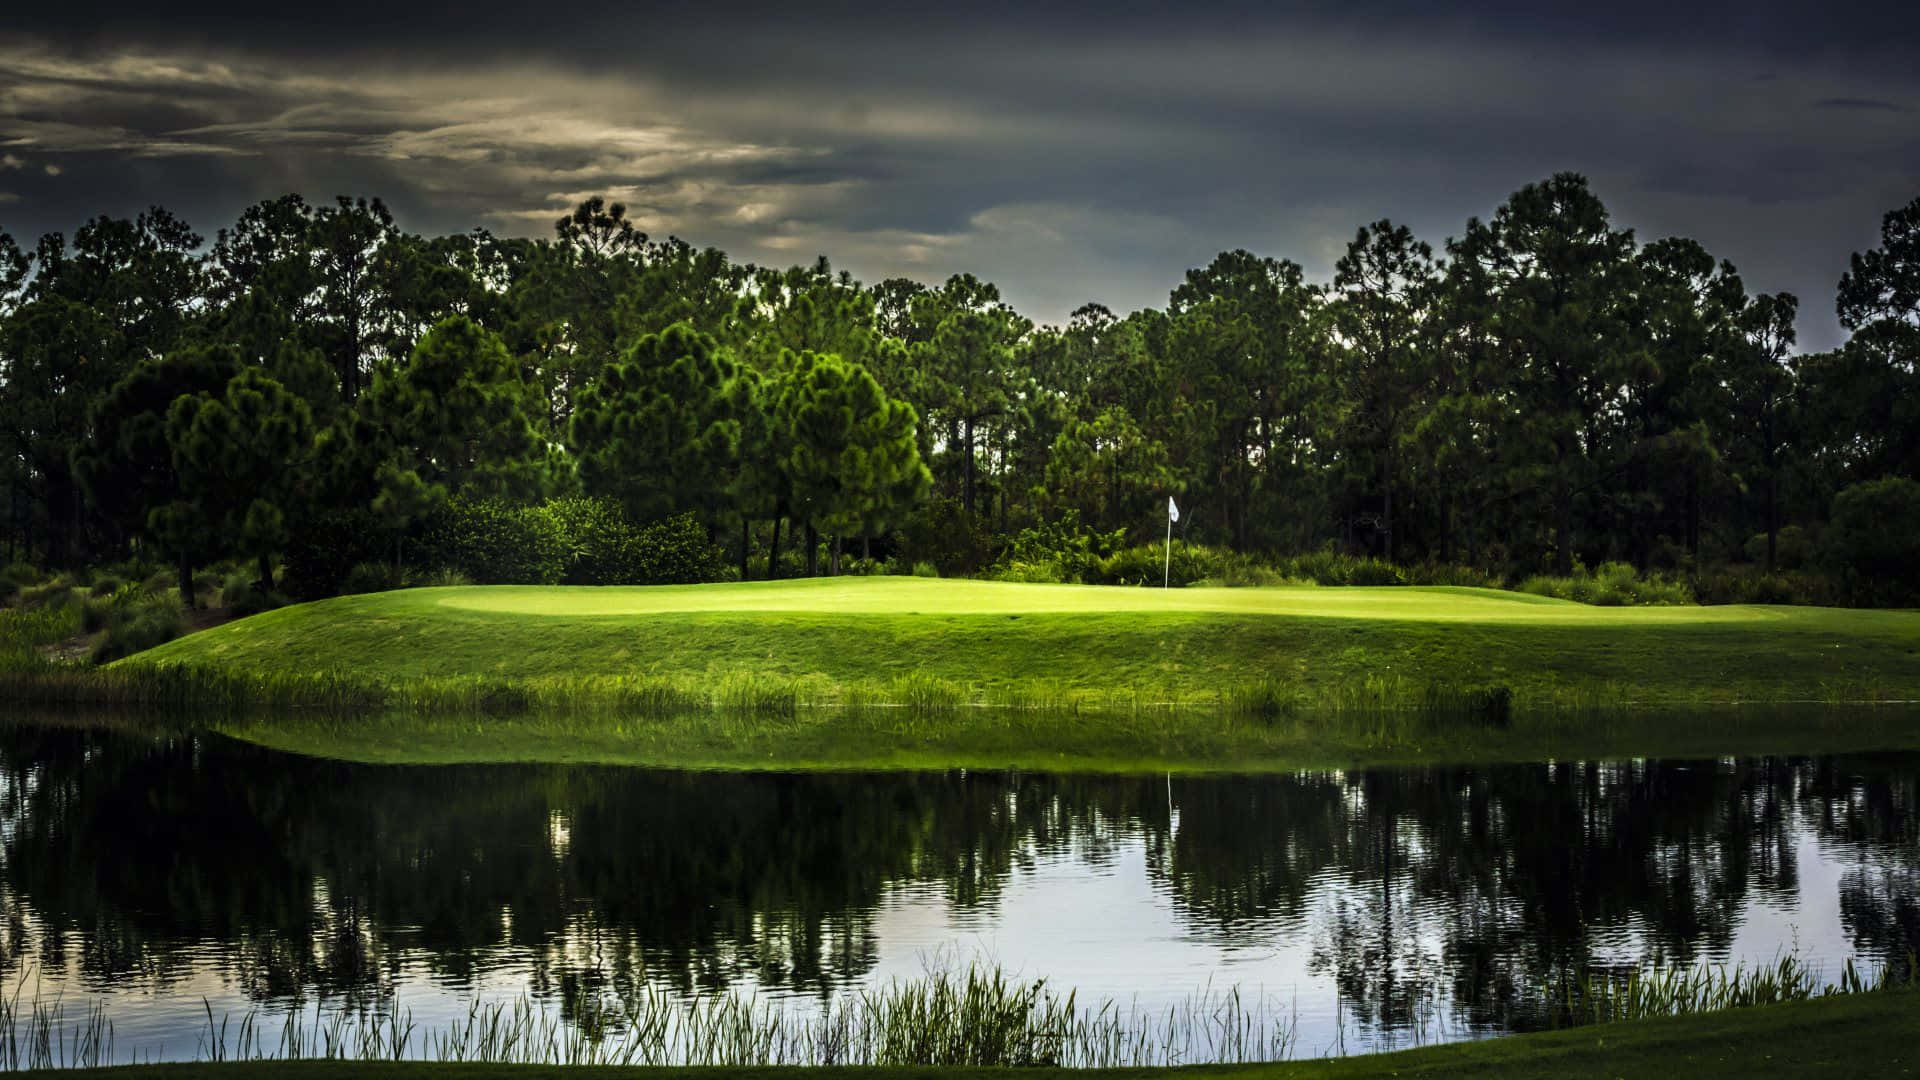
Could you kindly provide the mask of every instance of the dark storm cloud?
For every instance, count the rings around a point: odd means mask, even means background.
[[[1912,110],[1906,106],[1887,101],[1861,98],[1828,98],[1815,103],[1820,107],[1827,108],[1880,110],[1896,112],[1911,112]]]
[[[978,4],[919,13],[829,7],[591,4],[471,6],[445,11],[353,1],[319,10],[232,6],[61,8],[28,24],[0,21],[0,155],[0,218],[22,233],[164,201],[209,233],[248,202],[287,191],[381,193],[413,229],[543,232],[573,200],[600,192],[625,200],[642,225],[766,263],[805,261],[822,252],[868,279],[899,273],[932,279],[966,269],[994,279],[1028,313],[1055,320],[1089,297],[1121,309],[1160,302],[1185,269],[1230,246],[1296,259],[1323,276],[1359,223],[1391,215],[1436,243],[1525,183],[1564,168],[1586,172],[1620,219],[1643,236],[1690,234],[1740,266],[1751,288],[1801,294],[1804,345],[1836,341],[1830,296],[1849,252],[1873,243],[1880,214],[1920,193],[1919,79],[1910,60],[1920,32],[1896,6],[1796,11],[1745,6],[1621,4],[1574,20],[1537,4],[1339,9]]]

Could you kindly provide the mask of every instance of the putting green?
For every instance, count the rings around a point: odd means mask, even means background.
[[[1501,590],[1461,588],[1359,587],[1336,588],[1298,587],[1158,589],[907,578],[843,578],[688,586],[630,587],[496,587],[419,590],[409,594],[414,600],[467,611],[554,617],[620,617],[709,612],[776,612],[833,615],[1049,615],[1138,613],[1263,615],[1377,620],[1574,625],[1655,625],[1760,622],[1790,619],[1793,609],[1742,606],[1602,608]]]
[[[1040,700],[1064,706],[1120,701],[1215,705],[1247,693],[1309,709],[1420,704],[1437,688],[1505,686],[1522,706],[1913,700],[1920,697],[1920,613],[1759,606],[1600,608],[1498,590],[1406,587],[1120,588],[906,578],[843,578],[662,587],[449,587],[346,596],[271,611],[179,639],[122,662],[127,666],[178,663],[209,667],[247,682],[324,672],[393,689],[379,699],[434,702],[458,679],[523,680],[527,700],[585,705],[630,695],[625,680],[642,679],[683,699],[720,702],[746,684],[780,686],[780,695],[820,702],[906,703],[934,698],[975,703]]]

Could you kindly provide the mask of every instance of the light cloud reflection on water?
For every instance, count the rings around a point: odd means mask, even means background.
[[[546,766],[372,767],[281,755],[213,737],[144,737],[14,726],[0,731],[0,973],[44,995],[107,995],[121,1048],[191,1057],[209,1005],[218,1013],[398,996],[424,1030],[464,1013],[471,1000],[533,996],[559,1010],[647,985],[685,993],[761,993],[802,1011],[846,990],[981,961],[1093,1000],[1159,1011],[1234,986],[1297,1026],[1299,1052],[1352,1051],[1540,1026],[1537,988],[1563,970],[1641,963],[1763,963],[1793,949],[1830,979],[1849,957],[1872,965],[1920,947],[1915,803],[1920,754],[1387,769],[1258,777],[1058,777],[1022,774],[721,774]]]

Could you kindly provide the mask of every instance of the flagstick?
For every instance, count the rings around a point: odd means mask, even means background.
[[[1172,516],[1169,513],[1167,528],[1166,551],[1165,563],[1163,569],[1163,589],[1170,588],[1170,547]]]

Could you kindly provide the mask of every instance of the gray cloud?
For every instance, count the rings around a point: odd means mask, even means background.
[[[1881,110],[1904,113],[1912,111],[1909,107],[1888,101],[1865,98],[1838,97],[1823,99],[1815,103],[1820,108]]]
[[[971,19],[697,18],[675,8],[640,17],[591,6],[536,34],[523,9],[481,10],[421,32],[381,24],[371,7],[288,27],[250,10],[157,22],[139,15],[44,30],[0,41],[0,129],[14,230],[70,227],[84,216],[167,202],[209,233],[248,202],[293,190],[382,194],[410,228],[543,233],[574,200],[600,192],[626,201],[642,226],[768,264],[807,261],[820,252],[868,279],[899,273],[934,280],[965,269],[993,279],[1030,315],[1054,321],[1088,298],[1122,309],[1161,303],[1184,270],[1231,246],[1295,259],[1324,276],[1358,224],[1391,215],[1437,243],[1524,183],[1569,167],[1589,174],[1620,220],[1648,238],[1683,232],[1739,265],[1751,288],[1801,294],[1803,344],[1819,348],[1838,340],[1830,296],[1849,252],[1873,243],[1879,215],[1920,193],[1920,136],[1897,110],[1920,89],[1902,32],[1769,20],[1667,19],[1657,39],[1626,15],[1581,29],[1502,18],[1498,6],[1438,18],[1413,7],[1393,25],[1223,9],[1188,18],[1122,4],[1093,19],[983,7]]]

